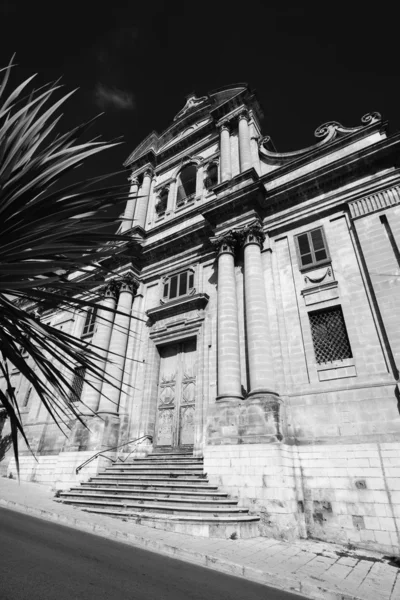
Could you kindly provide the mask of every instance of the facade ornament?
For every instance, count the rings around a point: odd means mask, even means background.
[[[133,174],[133,172],[129,175],[128,180],[131,185],[139,185],[139,181],[137,176]]]
[[[331,277],[332,275],[332,271],[330,267],[328,267],[324,274],[322,276],[313,278],[309,276],[305,276],[304,280],[306,284],[310,283],[314,284],[318,284],[323,282],[326,277]]]
[[[208,96],[204,96],[199,98],[195,97],[197,96],[193,93],[187,97],[186,103],[179,113],[174,117],[174,121],[175,121],[183,117],[189,113],[193,111],[202,104],[208,100]]]
[[[244,119],[248,122],[250,118],[249,113],[249,111],[245,108],[243,109],[242,109],[238,115],[238,120],[243,119]]]
[[[150,177],[148,178],[152,179],[154,175],[154,171],[150,168],[147,168],[143,173],[143,177]]]
[[[360,126],[349,128],[342,125],[336,121],[331,121],[326,123],[322,125],[317,128],[314,134],[316,138],[327,138],[330,142],[338,136],[342,136],[359,131],[365,126],[380,122],[382,118],[381,114],[377,112],[372,112],[368,113],[361,118],[362,125]]]
[[[239,244],[239,239],[236,231],[232,230],[221,235],[210,238],[211,243],[214,248],[218,253],[220,255],[224,253],[228,253],[234,255],[237,248]]]
[[[120,292],[126,292],[124,291],[131,292],[132,294],[136,294],[136,292],[139,286],[139,282],[138,281],[134,276],[133,274],[129,273],[128,274],[122,277],[119,283],[120,283]]]
[[[375,112],[368,113],[361,118],[361,122],[365,125],[370,125],[374,123],[378,122],[382,120],[382,116],[379,112],[373,111]]]
[[[230,132],[230,121],[228,120],[223,120],[218,126],[222,132],[222,130],[228,130],[226,131]]]
[[[117,299],[118,297],[119,287],[120,287],[117,281],[116,280],[112,280],[105,286],[101,290],[106,298],[112,298]]]
[[[244,246],[248,244],[258,244],[262,250],[264,239],[266,237],[261,224],[257,221],[247,226],[238,233],[241,239],[241,244]]]

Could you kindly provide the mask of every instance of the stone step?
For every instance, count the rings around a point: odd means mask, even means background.
[[[224,492],[219,492],[217,486],[211,486],[203,468],[203,459],[188,452],[157,452],[144,458],[133,459],[127,463],[119,462],[107,467],[105,471],[89,479],[89,481],[60,494],[56,501],[76,506],[87,512],[103,514],[155,528],[198,536],[227,538],[232,537],[247,538],[259,535],[258,527],[259,517],[248,513],[248,508],[238,506],[237,500],[232,499]]]
[[[220,515],[233,516],[243,514],[248,514],[248,508],[233,506],[225,507],[215,507],[191,505],[185,506],[181,506],[177,504],[166,504],[146,502],[139,503],[137,502],[120,502],[113,500],[108,500],[104,501],[100,500],[79,498],[65,498],[59,497],[61,502],[67,504],[74,504],[75,506],[94,507],[113,508],[115,511],[119,509],[124,510],[145,511],[166,514],[193,514],[197,516],[208,515]]]
[[[187,466],[163,466],[161,467],[157,465],[151,466],[130,465],[128,466],[118,466],[108,467],[105,469],[105,473],[115,472],[134,473],[138,472],[139,473],[149,474],[158,473],[171,473],[169,472],[180,474],[194,474],[203,473],[203,466],[185,467]]]
[[[166,456],[183,457],[193,457],[193,452],[189,451],[175,452],[174,451],[168,452],[157,452],[157,451],[147,455],[147,459],[149,457],[162,457]]]
[[[217,498],[216,500],[208,498],[208,499],[173,497],[171,498],[166,495],[159,497],[152,495],[145,496],[130,494],[116,494],[104,493],[98,494],[84,490],[80,490],[77,492],[62,492],[59,497],[63,499],[66,498],[70,500],[78,500],[83,499],[88,500],[96,498],[105,502],[110,500],[124,504],[126,500],[141,504],[145,503],[148,506],[159,503],[164,503],[168,506],[173,506],[176,504],[179,506],[195,507],[201,505],[201,507],[206,506],[218,508],[223,508],[227,506],[237,506],[237,501],[226,499]]]
[[[203,464],[203,458],[166,458],[162,459],[148,458],[134,458],[133,460],[129,460],[125,462],[119,461],[115,462],[114,465],[134,465],[138,464],[149,465],[163,465],[167,464],[178,465],[195,465],[196,467]]]
[[[125,481],[168,481],[191,482],[201,482],[208,483],[208,479],[204,478],[200,476],[196,476],[190,477],[186,475],[176,475],[172,477],[169,477],[165,475],[148,475],[144,474],[136,475],[130,475],[117,474],[113,475],[106,475],[96,476],[96,481],[108,480],[109,481],[116,481],[118,480],[122,482]]]
[[[207,491],[218,490],[218,487],[199,483],[194,485],[183,482],[179,482],[169,481],[165,483],[163,482],[154,482],[156,483],[136,481],[129,483],[124,480],[120,483],[114,481],[105,481],[105,482],[93,480],[86,483],[83,485],[109,487],[109,488],[122,489],[131,488],[168,490],[187,491],[196,491],[205,490]]]
[[[133,511],[115,511],[111,509],[103,508],[105,509],[98,508],[94,509],[85,508],[84,510],[88,512],[93,512],[105,514],[112,514],[119,517],[132,517],[136,515],[141,518],[160,519],[164,519],[176,521],[182,520],[183,521],[191,521],[204,522],[208,521],[213,522],[230,522],[234,523],[239,522],[259,522],[259,517],[255,515],[250,515],[246,514],[242,515],[238,514],[233,517],[231,515],[227,514],[201,516],[193,515],[173,515],[160,513],[156,514],[141,512],[136,513]]]
[[[83,485],[80,487],[73,487],[70,491],[74,493],[78,493],[81,491],[89,492],[98,495],[113,495],[132,494],[138,497],[146,497],[150,495],[160,497],[174,497],[185,498],[195,500],[217,500],[227,498],[228,494],[227,493],[212,491],[208,492],[204,491],[199,492],[195,491],[159,489],[154,488],[150,489],[142,489],[133,487],[123,488],[124,489],[113,487],[95,487],[81,484]]]
[[[210,516],[212,515],[198,517],[193,515],[167,515],[142,512],[125,511],[117,512],[111,509],[89,508],[84,508],[83,511],[102,514],[116,518],[130,521],[153,528],[202,537],[207,538],[240,538],[247,539],[259,536],[258,527],[259,518],[252,515],[236,515],[232,517],[226,515]]]
[[[203,463],[188,462],[168,461],[148,461],[141,463],[139,460],[127,463],[115,463],[106,468],[113,469],[119,468],[118,469],[124,468],[130,469],[139,467],[143,469],[156,469],[154,468],[165,469],[169,468],[176,469],[203,469]]]

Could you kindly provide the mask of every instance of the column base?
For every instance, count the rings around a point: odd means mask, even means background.
[[[85,425],[77,420],[73,424],[69,438],[65,448],[66,451],[86,451],[90,450],[94,452],[117,445],[119,436],[119,414],[99,413],[96,415],[82,415],[82,419]]]
[[[266,401],[270,401],[279,400],[279,395],[275,392],[272,390],[265,388],[256,388],[251,391],[248,394],[246,399],[262,399]]]
[[[216,402],[228,401],[243,400],[243,396],[241,395],[230,394],[226,395],[220,395],[216,397]]]
[[[210,407],[207,422],[207,443],[211,445],[220,444],[271,443],[281,442],[283,438],[282,427],[283,416],[282,401],[276,394],[264,391],[245,399],[220,400]]]

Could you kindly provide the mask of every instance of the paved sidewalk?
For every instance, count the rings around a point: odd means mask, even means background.
[[[151,528],[113,518],[84,512],[77,508],[54,501],[54,493],[48,486],[0,478],[0,506],[35,516],[64,525],[136,546],[287,591],[297,593],[316,600],[400,600],[400,569],[392,565],[380,554],[362,550],[348,552],[342,546],[307,540],[301,540],[290,543],[262,537],[245,540],[227,540],[198,538]]]

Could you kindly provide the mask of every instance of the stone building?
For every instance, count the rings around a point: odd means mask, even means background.
[[[245,84],[222,88],[199,98],[192,94],[163,134],[151,133],[130,155],[124,164],[130,174],[131,198],[127,203],[122,227],[142,237],[140,259],[116,266],[115,273],[103,290],[105,305],[119,308],[113,324],[106,315],[48,313],[42,317],[77,336],[87,336],[114,359],[108,370],[121,387],[82,384],[79,371],[75,375],[76,391],[71,401],[83,401],[82,412],[87,415],[90,431],[75,426],[67,441],[23,382],[17,383],[27,430],[39,462],[25,452],[21,458],[22,477],[66,488],[74,481],[76,467],[100,449],[125,444],[117,452],[123,457],[136,448],[132,441],[147,435],[140,452],[193,452],[194,457],[202,457],[208,478],[260,517],[260,534],[291,539],[301,536],[357,545],[392,553],[400,551],[400,433],[398,371],[400,360],[400,134],[387,136],[387,125],[376,112],[365,116],[360,126],[349,128],[332,121],[316,129],[317,144],[298,151],[279,154],[270,138],[261,134],[262,110],[253,92]],[[81,481],[104,465],[99,458],[78,473]],[[8,463],[8,471],[16,471],[12,458]]]

